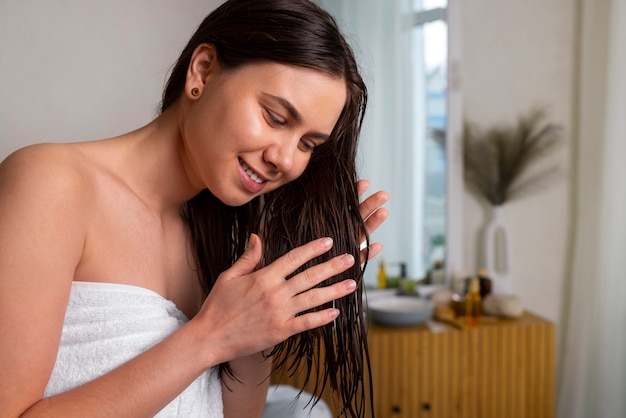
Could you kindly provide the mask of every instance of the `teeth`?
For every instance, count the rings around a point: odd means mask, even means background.
[[[251,171],[250,170],[246,170],[246,174],[247,172],[253,180],[257,183],[262,183],[262,180],[255,174]]]
[[[257,183],[259,184],[263,183],[263,180],[256,175],[244,162],[240,160],[240,162],[244,170],[249,176],[252,179]]]

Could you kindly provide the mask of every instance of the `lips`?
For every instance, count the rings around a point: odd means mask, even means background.
[[[249,192],[256,194],[260,193],[264,188],[267,180],[259,174],[254,171],[239,157],[239,166],[240,178],[243,185]]]
[[[250,178],[258,184],[262,184],[265,180],[255,173],[243,160],[239,159],[239,161],[243,169]]]

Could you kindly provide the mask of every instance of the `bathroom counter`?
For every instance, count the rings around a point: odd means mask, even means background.
[[[527,311],[520,319],[499,319],[484,317],[480,328],[467,328],[446,326],[442,332],[433,332],[425,325],[408,328],[390,328],[370,324],[368,334],[374,389],[374,402],[375,416],[381,418],[405,417],[410,418],[429,417],[506,418],[550,418],[554,416],[555,393],[555,325]],[[300,374],[290,379],[278,379],[275,375],[272,380],[300,387],[302,380]],[[339,409],[330,395],[323,396],[337,416]]]

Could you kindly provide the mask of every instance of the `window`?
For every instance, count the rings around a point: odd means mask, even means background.
[[[414,0],[413,28],[411,30],[411,66],[414,79],[412,96],[415,119],[413,129],[416,144],[414,159],[422,161],[421,167],[418,163],[414,172],[416,192],[414,205],[417,209],[416,225],[421,232],[413,236],[422,242],[414,242],[412,246],[418,250],[417,271],[423,275],[437,262],[445,263],[446,211],[446,158],[444,136],[435,134],[445,132],[447,120],[447,43],[446,0]]]
[[[389,275],[399,274],[401,264],[405,264],[409,278],[421,279],[436,260],[444,262],[448,271],[458,266],[461,253],[460,200],[462,195],[458,146],[445,138],[454,138],[459,132],[460,98],[458,83],[450,81],[449,72],[458,73],[458,61],[450,61],[452,53],[458,54],[457,34],[453,36],[452,21],[458,22],[458,0],[318,0],[335,18],[354,50],[369,92],[369,101],[360,144],[359,175],[371,181],[371,191],[385,189],[393,196],[386,206],[391,216],[372,238],[385,244],[379,258],[384,259]],[[376,282],[376,267],[366,270],[366,284],[374,286]]]

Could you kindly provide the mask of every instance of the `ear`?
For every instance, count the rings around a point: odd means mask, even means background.
[[[185,96],[192,100],[196,100],[201,94],[209,76],[217,72],[219,68],[216,49],[213,45],[204,43],[197,46],[193,52],[187,72],[185,88]],[[198,88],[195,95],[191,91]]]

